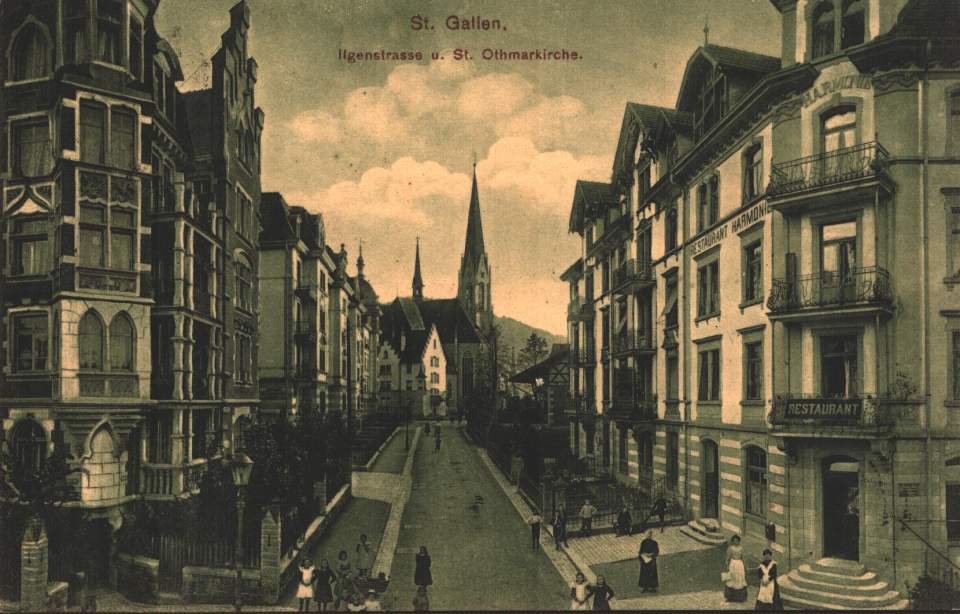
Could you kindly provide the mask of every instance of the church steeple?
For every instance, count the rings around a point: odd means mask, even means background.
[[[418,235],[416,240],[416,244],[415,267],[412,284],[412,288],[413,298],[417,300],[423,300],[423,289],[424,285],[421,273],[420,254],[420,240]]]
[[[458,298],[464,309],[481,331],[488,332],[493,323],[493,316],[490,269],[484,243],[476,169],[476,162],[474,162],[471,196],[469,205],[465,245],[460,268],[458,290]]]

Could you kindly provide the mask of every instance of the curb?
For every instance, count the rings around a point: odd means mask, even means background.
[[[375,576],[382,572],[389,578],[396,551],[403,515],[412,490],[412,474],[414,462],[421,434],[421,428],[417,427],[412,439],[410,448],[403,469],[396,486],[397,497],[391,505],[390,513],[376,555],[371,575]]]
[[[382,452],[389,444],[397,434],[401,427],[397,426],[385,440],[371,458],[364,466],[364,471],[371,472],[374,465],[379,458]]]

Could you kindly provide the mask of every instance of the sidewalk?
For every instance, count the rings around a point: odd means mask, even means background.
[[[370,469],[370,472],[400,474],[402,471],[408,454],[405,448],[406,440],[406,436],[405,427],[401,426],[396,429],[389,440],[384,447]],[[417,427],[411,424],[409,436],[412,440]]]

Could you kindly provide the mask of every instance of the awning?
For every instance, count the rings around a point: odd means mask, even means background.
[[[676,308],[678,298],[678,294],[675,287],[668,285],[665,298],[665,306],[661,314],[662,315],[667,315]]]

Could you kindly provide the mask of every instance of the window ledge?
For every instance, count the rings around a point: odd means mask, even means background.
[[[722,400],[714,400],[700,400],[696,401],[697,405],[699,406],[716,407],[720,407],[722,404]]]
[[[960,276],[948,276],[943,279],[943,283],[949,285],[960,284]]]
[[[739,308],[742,310],[755,305],[759,305],[763,303],[763,297],[759,298],[753,299],[746,301],[739,304]]]
[[[765,407],[766,403],[764,399],[745,399],[740,401],[740,405],[744,407]]]
[[[944,402],[944,406],[948,408],[960,408],[960,400],[947,400]]]
[[[695,319],[695,323],[698,323],[707,321],[714,317],[719,318],[722,312],[719,311],[710,313],[699,316]]]

